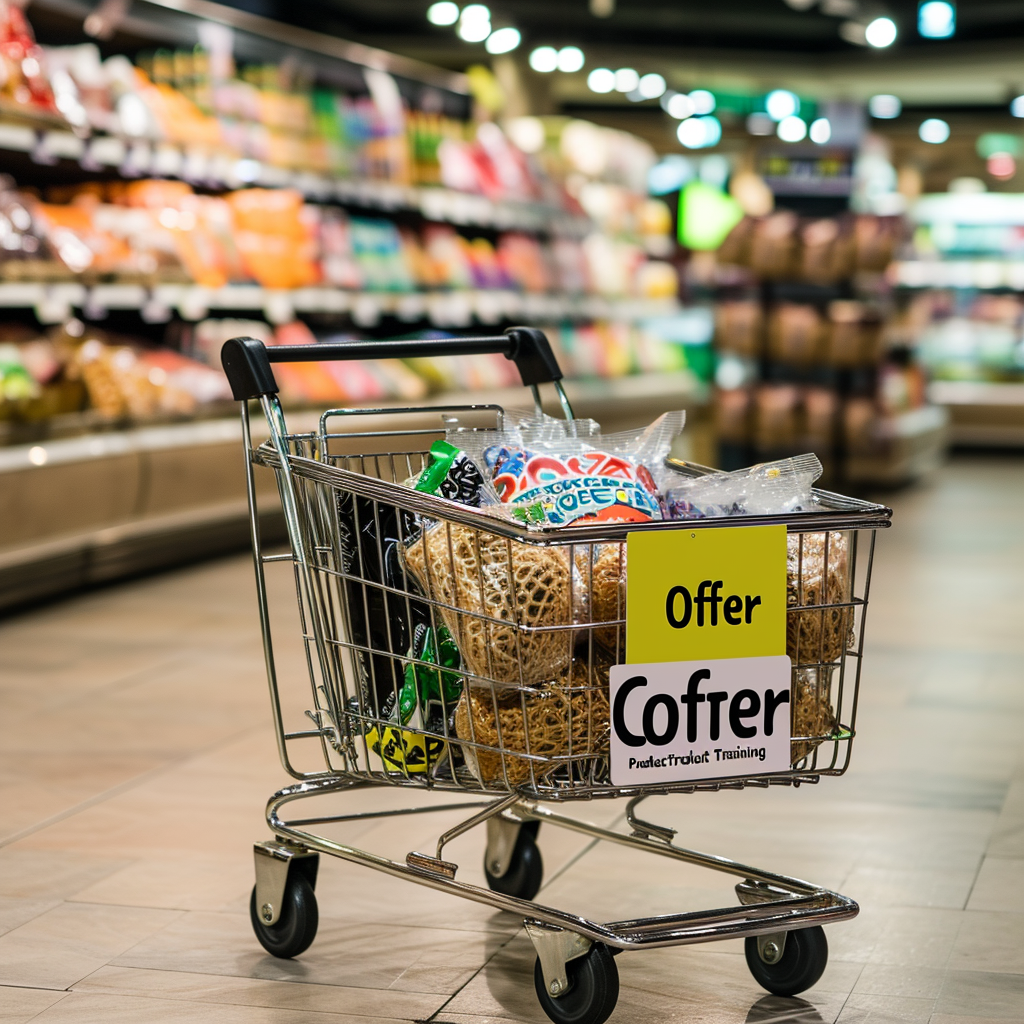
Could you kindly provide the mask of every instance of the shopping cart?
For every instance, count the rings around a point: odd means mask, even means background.
[[[813,884],[677,846],[674,830],[639,817],[639,804],[653,795],[812,783],[847,770],[853,738],[875,530],[889,526],[890,509],[817,490],[815,509],[780,516],[578,525],[569,530],[504,517],[411,488],[445,422],[500,424],[504,413],[498,406],[326,411],[315,431],[288,432],[271,363],[499,353],[514,361],[540,409],[539,384],[553,384],[566,418],[573,418],[556,361],[542,332],[517,327],[498,337],[274,347],[243,337],[226,343],[221,357],[241,412],[260,621],[279,753],[283,766],[297,781],[269,799],[266,817],[275,839],[255,843],[254,931],[267,952],[285,958],[301,954],[314,940],[318,919],[314,890],[320,852],[520,916],[536,950],[535,985],[541,1005],[552,1021],[599,1024],[611,1014],[618,995],[617,952],[744,937],[747,963],[756,981],[775,995],[795,995],[817,982],[828,959],[823,925],[850,919],[859,912],[854,900]],[[769,774],[751,773],[744,760],[724,763],[722,777],[657,785],[613,786],[609,771],[609,667],[624,661],[626,536],[635,530],[701,530],[772,524],[787,526],[787,651],[792,661],[792,735],[789,768]],[[736,876],[739,906],[601,923],[535,901],[544,871],[536,838],[541,823]],[[409,852],[404,863],[327,838],[314,828],[359,819],[464,808],[465,820],[441,833],[432,852]],[[275,665],[265,571],[274,562],[287,562],[294,574],[308,679],[294,692],[312,725],[286,727],[282,686]],[[369,786],[457,793],[476,799],[285,820],[280,814],[287,803]],[[253,471],[257,465],[275,471],[291,550],[286,554],[263,553]],[[485,887],[457,879],[457,865],[442,856],[451,839],[486,824]],[[625,796],[625,832],[590,824],[556,810],[563,801]],[[259,400],[270,438],[254,448],[248,401]],[[294,761],[303,746],[314,767],[303,771]],[[708,470],[677,461],[678,471],[698,476]]]

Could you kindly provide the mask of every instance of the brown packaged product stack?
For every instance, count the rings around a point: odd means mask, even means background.
[[[738,300],[719,303],[716,309],[716,343],[721,350],[752,358],[756,357],[760,354],[763,325],[763,317],[760,304],[752,300]]]
[[[768,319],[768,352],[771,357],[780,362],[796,365],[811,365],[821,358],[822,322],[819,313],[812,305],[781,303],[770,312]]]
[[[768,216],[756,223],[750,249],[750,265],[755,274],[764,279],[774,280],[793,277],[798,263],[798,217],[790,212],[784,211]]]

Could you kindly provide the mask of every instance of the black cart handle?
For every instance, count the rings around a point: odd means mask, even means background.
[[[270,364],[280,362],[409,358],[498,353],[515,362],[525,386],[533,386],[560,381],[563,376],[546,335],[540,330],[524,327],[512,327],[499,336],[461,338],[351,342],[328,344],[267,346],[257,339],[242,337],[230,339],[222,346],[221,361],[235,400],[241,401],[276,394],[279,389]]]

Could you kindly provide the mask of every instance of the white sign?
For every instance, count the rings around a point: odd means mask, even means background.
[[[790,769],[790,707],[791,661],[787,655],[612,666],[610,673],[612,728],[610,751],[611,782],[616,786],[646,785],[783,772]]]

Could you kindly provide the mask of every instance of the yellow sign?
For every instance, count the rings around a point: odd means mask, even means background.
[[[786,526],[657,530],[629,534],[627,543],[626,664],[637,664],[782,655],[786,650]]]

